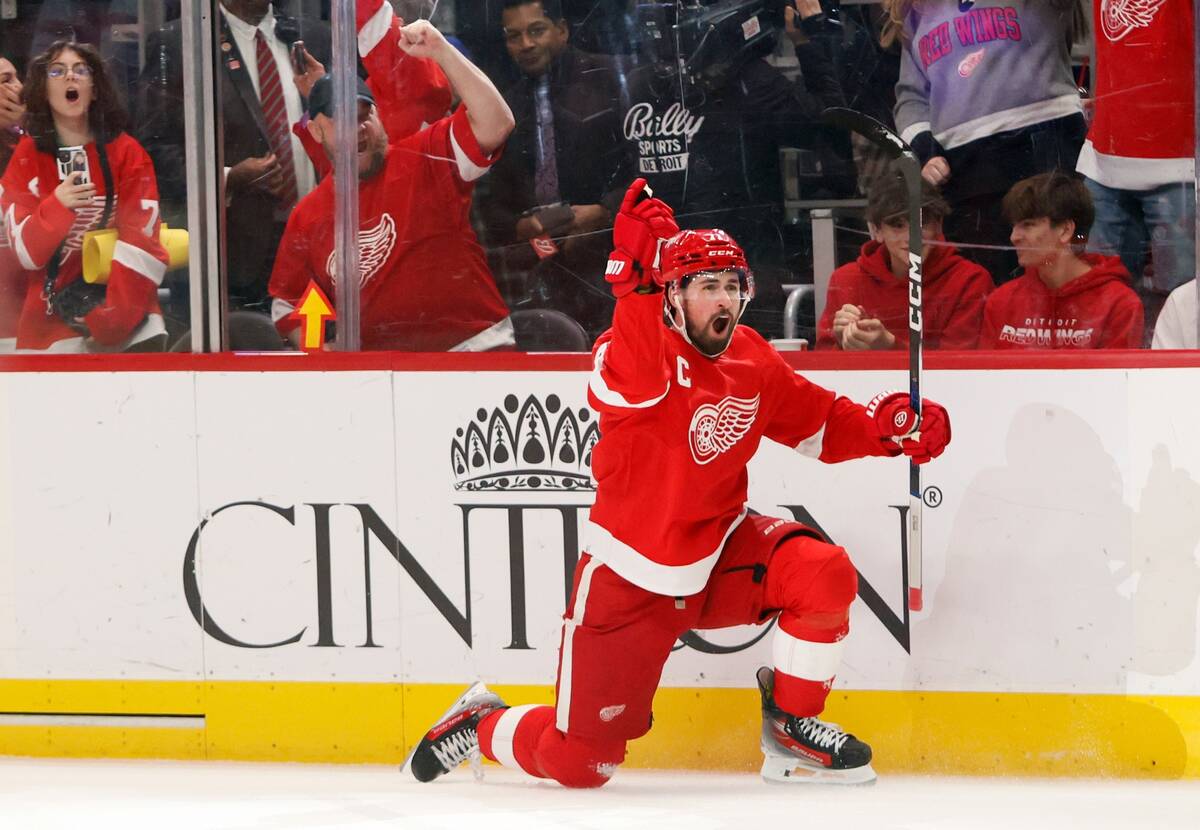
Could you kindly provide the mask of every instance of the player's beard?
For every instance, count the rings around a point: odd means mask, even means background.
[[[688,337],[698,350],[707,356],[714,357],[723,352],[727,347],[733,335],[736,323],[733,311],[727,310],[712,314],[704,321],[702,326],[695,325],[686,313],[686,304],[684,318]]]

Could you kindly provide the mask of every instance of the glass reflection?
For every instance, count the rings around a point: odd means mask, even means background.
[[[741,321],[773,339],[789,333],[820,349],[903,348],[904,252],[886,240],[904,235],[896,217],[878,212],[895,175],[877,146],[822,122],[823,109],[841,105],[874,117],[914,147],[927,183],[927,323],[943,320],[950,329],[926,339],[930,349],[989,348],[980,306],[1015,282],[1053,296],[1056,310],[1014,309],[1035,347],[1195,347],[1194,13],[1188,3],[1137,4],[1118,0],[885,0],[865,3],[802,0],[358,0],[359,65],[331,66],[328,1],[206,0],[218,15],[216,86],[223,121],[225,272],[232,349],[292,348],[300,325],[295,306],[311,282],[333,296],[332,209],[320,183],[330,174],[330,140],[313,92],[328,73],[355,72],[366,82],[375,114],[359,120],[368,145],[376,122],[386,138],[385,165],[361,182],[387,182],[388,198],[362,197],[360,241],[364,349],[500,348],[585,351],[610,322],[614,300],[604,276],[615,212],[628,182],[641,175],[675,211],[681,229],[722,227],[746,249],[758,290]],[[150,155],[166,232],[187,229],[180,4],[30,0],[0,30],[0,163],[16,149],[27,125],[33,60],[59,39],[96,47],[118,103],[134,112],[129,134]],[[1119,282],[1136,294],[1144,320],[1141,337],[1080,337],[1126,301],[1097,300],[1095,312],[1064,311],[1079,283],[1057,285],[1028,255],[1024,223],[1043,220],[1070,237],[1070,264],[1092,263],[1084,281]],[[15,339],[31,278],[7,222],[0,240],[0,348],[119,348],[114,334],[73,331],[73,338]],[[112,299],[162,316],[167,341],[180,346],[190,324],[188,263],[174,259],[159,230],[167,268],[153,290]],[[1081,180],[1090,212],[1010,219],[1004,204],[1054,172]],[[499,95],[512,118],[512,135],[492,148],[474,130]],[[429,25],[450,51],[417,56],[399,47],[400,31]],[[972,272],[960,297],[942,273],[950,265]],[[306,201],[311,206],[288,241],[284,231]],[[473,100],[474,82],[485,81],[492,101]],[[402,175],[387,172],[400,156],[412,157]]]

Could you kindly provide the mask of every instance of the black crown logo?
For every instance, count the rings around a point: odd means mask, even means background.
[[[455,489],[473,491],[583,491],[596,489],[590,471],[592,450],[599,439],[598,425],[592,411],[585,406],[575,410],[564,406],[556,394],[547,395],[544,403],[532,394],[521,403],[516,395],[508,394],[500,407],[489,410],[480,408],[468,426],[457,428],[451,447],[451,463],[455,478]]]

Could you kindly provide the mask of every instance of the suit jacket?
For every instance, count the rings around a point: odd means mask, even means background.
[[[177,20],[150,36],[147,42],[147,63],[139,80],[137,136],[155,163],[162,199],[163,217],[170,225],[186,226],[186,168],[184,156],[181,29]],[[276,199],[259,191],[227,193],[225,228],[227,274],[230,286],[242,293],[264,297],[284,222],[275,220]],[[224,167],[231,167],[248,158],[268,155],[271,151],[259,98],[225,19],[221,14],[218,77],[223,133]],[[327,24],[288,17],[276,11],[277,33],[290,47],[296,40],[303,40],[306,48],[322,65],[330,66],[330,32]]]
[[[559,189],[562,200],[573,205],[604,204],[614,215],[633,176],[632,162],[625,147],[621,120],[627,107],[623,90],[622,70],[612,57],[586,53],[568,45],[549,68],[549,92],[553,115]],[[482,206],[490,238],[504,245],[515,241],[515,225],[525,211],[536,206],[534,183],[537,158],[537,113],[536,92],[540,79],[523,75],[505,94],[517,124],[487,182],[487,197]]]

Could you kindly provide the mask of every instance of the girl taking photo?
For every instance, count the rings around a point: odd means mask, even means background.
[[[17,349],[65,352],[104,351],[157,351],[163,348],[167,333],[156,297],[169,259],[159,240],[159,199],[153,165],[140,144],[124,132],[127,117],[100,54],[89,45],[59,40],[31,62],[25,87],[26,128],[0,183],[0,208],[13,249],[28,281],[17,336]],[[110,228],[117,230],[108,283],[91,285],[83,280],[82,249],[86,232]]]

